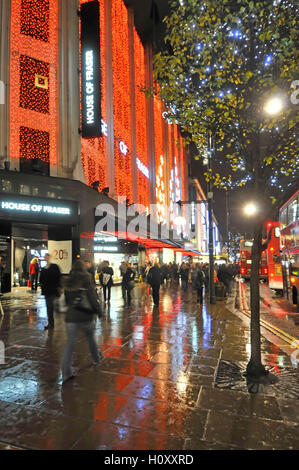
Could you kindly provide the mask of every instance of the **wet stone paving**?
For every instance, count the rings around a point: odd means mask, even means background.
[[[284,377],[284,392],[279,391],[279,386],[268,386],[266,393],[249,394],[246,389],[246,381],[242,374],[250,356],[250,334],[248,325],[226,308],[226,301],[219,301],[211,307],[205,298],[203,307],[197,304],[194,291],[182,292],[179,286],[162,286],[160,307],[155,309],[147,285],[139,285],[134,288],[131,308],[124,308],[120,287],[113,287],[111,304],[103,307],[104,317],[96,322],[96,340],[105,358],[97,368],[92,365],[87,343],[83,335],[79,334],[74,357],[75,378],[62,386],[60,367],[66,341],[64,313],[55,313],[55,330],[44,330],[47,320],[45,302],[39,291],[32,294],[29,289],[20,288],[0,298],[5,314],[0,320],[0,339],[4,344],[5,361],[0,366],[0,449],[160,450],[299,449],[299,433],[298,376],[292,366],[289,356],[262,336],[262,349],[263,363]],[[231,380],[238,386],[227,386]]]

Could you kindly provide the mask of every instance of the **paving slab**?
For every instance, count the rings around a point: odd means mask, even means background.
[[[45,302],[39,291],[33,295],[24,287],[4,296],[2,302],[5,314],[0,320],[0,339],[5,345],[5,363],[0,365],[0,450],[28,449],[121,450],[245,450],[299,449],[299,411],[298,376],[286,351],[263,337],[261,343],[263,363],[276,373],[280,380],[278,385],[266,387],[257,394],[249,394],[243,373],[250,356],[250,333],[248,324],[229,310],[225,301],[210,306],[206,295],[202,307],[198,306],[193,292],[183,293],[178,285],[162,286],[159,310],[154,307],[146,285],[138,285],[133,292],[132,307],[124,308],[120,287],[113,287],[110,306],[103,306],[104,318],[96,323],[95,339],[105,358],[97,368],[93,367],[84,335],[79,335],[73,360],[75,379],[62,386],[60,369],[66,338],[64,314],[55,313],[55,331],[44,331],[47,322]]]

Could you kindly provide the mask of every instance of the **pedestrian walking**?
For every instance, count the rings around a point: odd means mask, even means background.
[[[225,288],[225,294],[226,296],[229,292],[230,294],[230,288],[232,288],[232,282],[233,276],[229,269],[227,265],[221,265],[218,270],[217,274],[218,280],[224,284]]]
[[[60,296],[61,277],[61,273],[58,265],[51,262],[51,257],[48,252],[45,256],[45,259],[47,263],[45,267],[41,270],[40,277],[41,293],[45,296],[47,311],[48,323],[44,329],[54,329],[54,302],[55,298]]]
[[[151,285],[152,289],[152,293],[154,304],[155,306],[159,306],[159,294],[160,288],[162,281],[162,274],[158,264],[156,262],[155,264],[150,270],[147,278],[147,282]]]
[[[122,278],[122,292],[125,305],[130,306],[131,304],[131,292],[134,286],[134,283],[135,273],[132,268],[130,268],[126,262],[123,262],[121,266]]]
[[[38,281],[39,270],[39,266],[38,257],[37,259],[36,257],[32,259],[29,267],[29,271],[31,288],[32,291],[37,291]]]
[[[113,284],[113,276],[114,272],[112,267],[109,266],[109,261],[104,261],[104,265],[102,269],[102,271],[99,276],[99,280],[102,287],[103,287],[104,301],[104,302],[108,301],[109,304],[111,297],[111,288]],[[107,292],[108,294],[108,299],[107,296]]]
[[[99,364],[103,356],[99,351],[94,335],[95,327],[95,315],[101,318],[101,308],[96,295],[95,288],[90,275],[82,261],[75,261],[70,275],[62,280],[65,291],[66,301],[68,307],[65,320],[66,324],[67,342],[63,356],[62,367],[62,374],[63,384],[73,378],[72,364],[73,354],[75,347],[79,330],[83,331],[87,339],[91,355],[94,365]]]
[[[169,269],[167,265],[165,264],[163,264],[160,269],[162,280],[161,278],[161,282],[163,285],[165,280],[166,280],[166,284],[169,277]]]
[[[177,283],[178,283],[179,279],[179,274],[178,265],[175,263],[173,263],[171,267],[171,276],[172,282]]]
[[[181,283],[183,291],[185,291],[185,293],[188,289],[189,275],[189,268],[187,264],[183,263],[180,269],[179,274],[181,278]]]
[[[197,270],[196,277],[194,282],[194,286],[197,292],[197,303],[203,304],[203,289],[205,282],[205,276],[204,272],[200,266],[199,266]]]
[[[91,262],[90,260],[86,259],[84,262],[86,268],[88,273],[91,275],[92,281],[94,285],[96,284],[95,279],[95,275],[96,271],[95,267]]]
[[[207,263],[203,265],[202,270],[204,272],[205,276],[205,280],[204,280],[206,292],[209,288],[209,264]]]

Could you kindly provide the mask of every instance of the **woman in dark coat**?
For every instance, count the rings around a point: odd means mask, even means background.
[[[94,337],[95,323],[95,315],[101,317],[101,309],[98,302],[94,286],[91,277],[82,261],[78,260],[74,263],[70,276],[63,280],[63,284],[65,291],[66,302],[68,306],[66,314],[66,320],[67,344],[64,353],[62,365],[62,373],[63,383],[73,378],[72,365],[72,358],[76,343],[78,333],[80,329],[85,333],[88,343],[93,362],[96,366],[100,362],[102,355],[99,351]],[[79,293],[84,293],[87,304],[90,308],[89,313],[84,309],[82,299]]]
[[[126,302],[129,307],[131,303],[131,289],[132,291],[135,276],[135,272],[130,268],[126,262],[123,262],[121,266],[122,278],[122,288],[123,298],[125,302],[126,305]]]
[[[113,275],[114,273],[113,268],[110,267],[108,261],[105,261],[101,272],[99,276],[99,280],[103,288],[104,300],[105,303],[107,299],[109,304],[110,301],[111,295],[111,288],[113,284]],[[108,291],[108,300],[107,297],[107,289]]]

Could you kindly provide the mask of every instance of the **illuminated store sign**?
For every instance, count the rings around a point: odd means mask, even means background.
[[[147,167],[142,163],[138,157],[136,157],[137,168],[143,173],[143,175],[149,178],[149,171]],[[127,156],[129,149],[127,145],[123,141],[119,141],[119,149],[121,153],[125,156]],[[102,134],[108,137],[108,127],[106,122],[102,119],[101,120],[101,126]]]
[[[137,158],[136,157],[137,166],[140,171],[148,178],[149,178],[149,171],[147,167]]]
[[[99,0],[95,0],[81,5],[81,73],[82,119],[82,138],[101,137],[101,115],[100,62],[100,50],[99,9]]]
[[[79,222],[78,209],[78,203],[75,201],[69,201],[57,199],[36,198],[31,196],[19,196],[6,194],[0,196],[0,219],[3,218],[6,220],[22,220],[23,222],[42,223],[51,223],[60,224],[67,223],[73,225],[77,224]]]
[[[94,249],[95,251],[102,252],[114,252],[118,251],[118,247],[114,246],[95,246]]]
[[[70,215],[71,211],[70,208],[64,207],[60,207],[47,205],[33,204],[13,202],[1,201],[1,209],[5,209],[11,211],[19,211],[39,213],[44,212],[42,213],[53,214]]]
[[[156,176],[156,189],[157,211],[157,215],[158,221],[159,223],[165,221],[166,214],[165,213],[166,196],[165,191],[165,186],[164,181],[165,177],[164,170],[164,159],[162,155],[160,157],[160,162]]]

